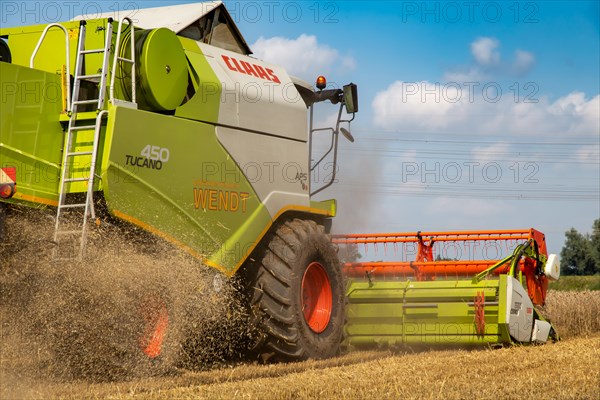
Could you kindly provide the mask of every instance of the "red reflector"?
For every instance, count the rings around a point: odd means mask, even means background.
[[[0,185],[0,197],[6,199],[8,199],[12,197],[14,193],[14,184],[2,184],[4,185]]]
[[[16,167],[4,167],[6,168],[2,168],[2,169],[8,176],[13,182],[16,182]]]

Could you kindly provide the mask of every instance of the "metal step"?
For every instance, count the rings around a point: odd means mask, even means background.
[[[135,60],[121,57],[117,57],[117,59],[118,61],[127,62],[132,64],[135,63]]]
[[[86,206],[86,204],[84,203],[79,203],[75,204],[64,204],[57,207],[61,209],[66,208],[81,208]]]
[[[91,50],[85,50],[80,53],[81,54],[89,54],[100,53],[104,53],[105,51],[105,49],[93,49]]]
[[[70,130],[73,131],[90,130],[96,129],[94,128],[97,126],[93,125],[82,125],[84,126],[79,126],[71,127]]]
[[[82,80],[89,80],[94,79],[101,78],[103,74],[92,74],[90,75],[81,75],[76,77],[75,79]]]
[[[80,152],[69,152],[67,153],[67,157],[81,156],[86,155],[91,155],[94,153],[90,151],[82,151]]]
[[[98,99],[93,99],[89,100],[79,100],[72,103],[74,105],[80,105],[93,104],[98,103]]]
[[[80,182],[89,181],[89,178],[68,178],[64,179],[64,182]]]

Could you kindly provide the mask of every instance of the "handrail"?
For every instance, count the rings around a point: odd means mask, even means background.
[[[66,81],[67,91],[66,101],[67,105],[67,112],[71,112],[71,105],[70,98],[71,88],[70,79],[68,75],[70,74],[70,67],[69,34],[67,30],[63,25],[57,23],[53,23],[46,26],[34,50],[30,59],[30,68],[34,68],[34,61],[37,54],[44,40],[47,33],[51,28],[56,27],[61,29],[65,33],[66,55],[66,61],[67,77]]]
[[[116,41],[115,44],[114,55],[110,88],[110,101],[114,104],[115,100],[114,93],[115,81],[117,65],[118,61],[127,62],[131,64],[132,71],[131,78],[132,89],[131,98],[131,103],[136,103],[136,74],[135,69],[136,65],[135,60],[135,29],[132,20],[128,17],[124,17],[119,22]],[[119,49],[121,42],[121,38],[123,22],[127,21],[129,25],[131,33],[130,38],[130,60],[119,56]]]
[[[338,141],[339,133],[340,129],[341,115],[343,107],[343,102],[339,108],[337,120],[335,129],[331,128],[326,128],[312,129],[310,133],[311,147],[312,145],[312,136],[314,132],[328,130],[332,130],[332,141],[331,146],[327,152],[311,167],[309,159],[309,176],[311,176],[311,173],[331,152],[333,149],[333,169],[330,181],[325,184],[318,189],[310,192],[310,196],[313,196],[331,186],[334,182],[336,178]],[[312,127],[312,120],[311,125]]]

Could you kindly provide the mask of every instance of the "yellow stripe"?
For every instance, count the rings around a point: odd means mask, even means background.
[[[53,206],[55,207],[58,206],[58,201],[48,199],[35,196],[31,196],[29,195],[23,194],[17,191],[14,195],[13,198],[30,202],[38,203]]]

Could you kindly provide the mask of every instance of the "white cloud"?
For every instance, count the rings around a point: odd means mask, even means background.
[[[316,36],[311,35],[302,34],[295,39],[291,39],[283,37],[274,37],[268,38],[260,37],[255,43],[250,46],[253,50],[256,57],[263,60],[282,66],[291,74],[305,79],[311,83],[318,75],[329,73],[334,67],[340,67],[346,70],[353,70],[356,66],[356,62],[354,58],[350,56],[342,56],[339,51],[324,44],[319,44]]]
[[[497,39],[493,38],[485,37],[481,37],[471,43],[471,52],[477,63],[484,65],[494,65],[500,63],[500,54],[497,49],[500,43]]]
[[[523,50],[517,49],[515,52],[515,60],[513,64],[513,68],[517,74],[523,74],[530,70],[534,63],[535,62],[535,58],[533,54],[529,52]]]
[[[438,99],[444,96],[451,98],[455,97],[456,91],[453,87],[449,87],[444,94],[441,89],[442,85],[424,81],[411,83],[396,81],[385,90],[376,95],[373,102],[375,125],[388,129],[411,127],[408,129],[427,130],[443,129],[453,121],[461,118],[462,113],[458,111],[459,105],[435,99],[435,92],[439,93]]]
[[[444,74],[443,79],[444,82],[479,82],[489,79],[488,75],[482,71],[480,67],[474,66],[464,68],[458,68],[451,71],[448,71]]]
[[[501,75],[513,75],[520,76],[525,74],[535,65],[535,57],[533,53],[520,49],[515,50],[513,60],[509,62],[503,61],[499,50],[500,42],[498,39],[489,37],[479,37],[470,44],[471,54],[473,59],[471,64],[459,66],[445,73],[444,78],[444,82],[480,82],[487,79],[492,75],[496,76]]]
[[[396,81],[375,96],[372,105],[374,113],[374,122],[377,127],[388,130],[474,133],[478,134],[557,136],[589,136],[597,138],[600,132],[600,95],[590,99],[580,92],[574,92],[551,103],[545,98],[540,98],[537,103],[516,102],[511,91],[506,89],[496,103],[488,100],[481,91],[475,91],[471,97],[468,87],[457,85],[441,85],[425,81],[414,83]]]

